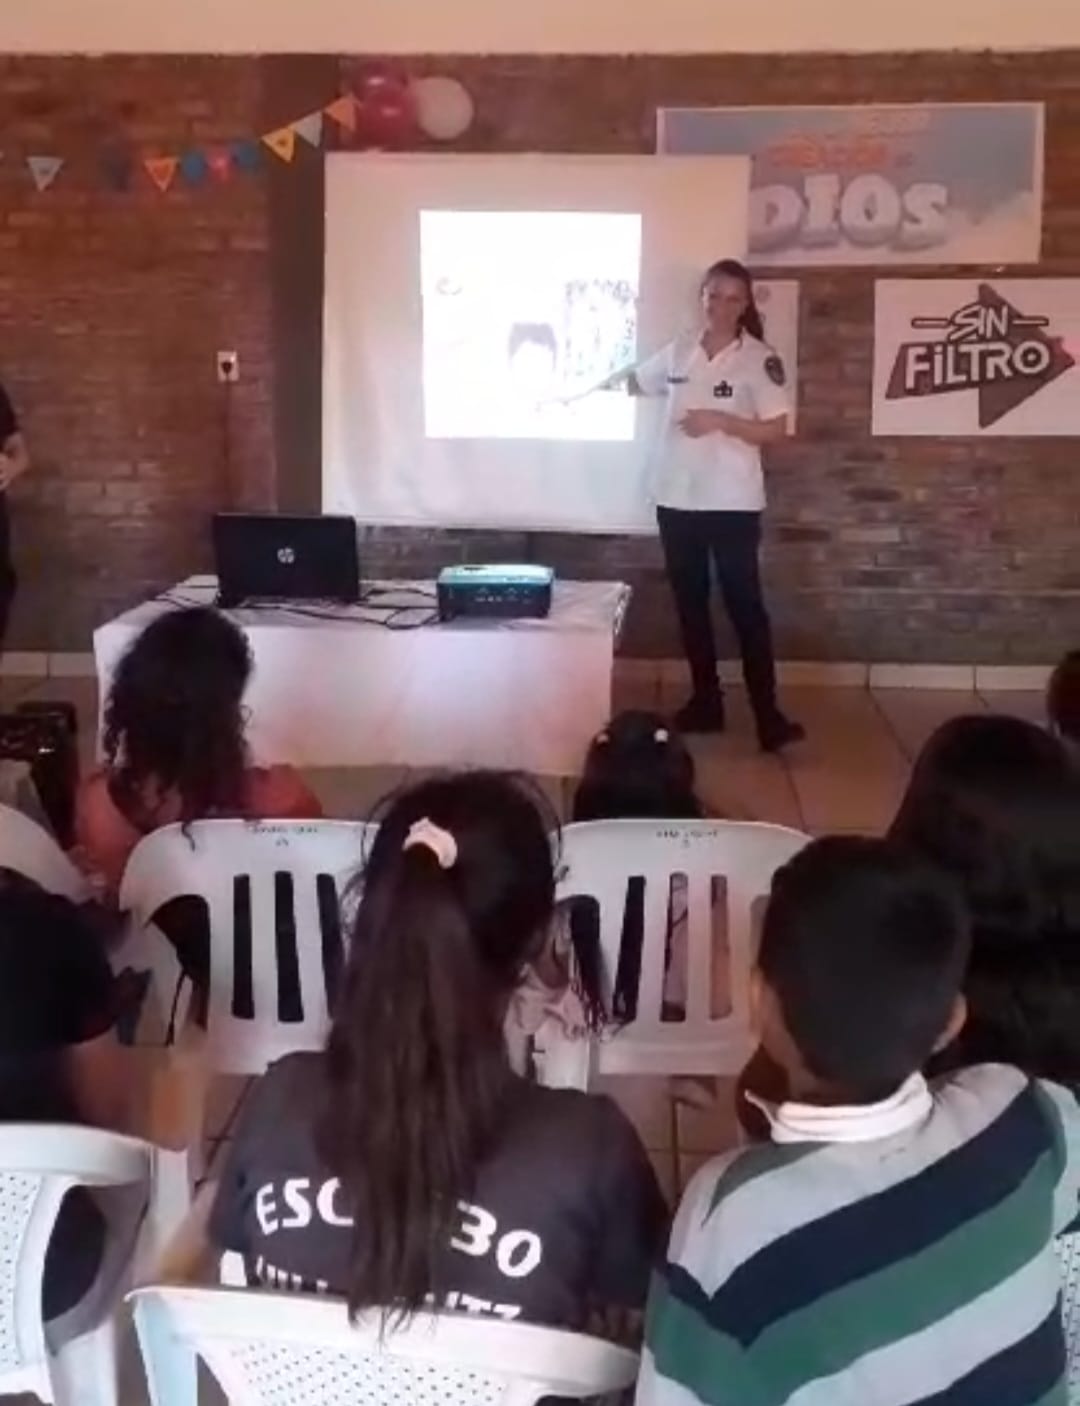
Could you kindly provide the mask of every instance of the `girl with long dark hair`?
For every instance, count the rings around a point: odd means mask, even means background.
[[[956,718],[939,728],[923,749],[889,834],[948,872],[963,890],[972,915],[972,950],[965,984],[967,1023],[941,1061],[951,1067],[989,1061],[1015,1064],[1028,1073],[1080,1088],[1080,779],[1062,743],[1031,723],[1012,717],[984,714]]]
[[[130,854],[142,837],[163,825],[211,817],[316,818],[322,813],[318,801],[291,767],[254,767],[244,736],[243,696],[251,675],[252,660],[245,636],[226,616],[208,607],[170,611],[152,622],[134,642],[119,663],[105,707],[103,748],[105,765],[81,785],[77,802],[77,837],[83,861],[115,893]]]
[[[692,695],[674,719],[683,732],[722,732],[726,723],[710,606],[712,570],[715,574],[741,651],[744,678],[761,748],[773,752],[804,737],[803,728],[785,717],[778,706],[771,629],[760,582],[759,553],[765,496],[761,449],[784,438],[792,406],[782,359],[766,343],[749,273],[737,260],[723,259],[708,269],[701,283],[702,329],[692,337],[680,337],[631,371],[613,378],[609,386],[624,380],[632,394],[667,397],[666,425],[659,454],[656,494],[659,531],[692,683]]]
[[[212,1243],[243,1263],[245,1281],[345,1295],[354,1313],[371,1308],[402,1316],[427,1307],[459,1309],[577,1328],[594,1308],[641,1306],[666,1216],[650,1165],[634,1131],[614,1104],[603,1098],[533,1085],[512,1074],[503,1031],[507,1007],[524,967],[539,952],[552,917],[554,888],[551,843],[535,798],[522,780],[501,774],[472,773],[424,782],[398,796],[383,818],[367,862],[343,986],[325,1053],[290,1056],[273,1067],[251,1094],[224,1170],[210,1225]]]

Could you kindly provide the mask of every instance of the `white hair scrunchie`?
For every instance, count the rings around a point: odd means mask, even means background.
[[[426,848],[434,854],[441,869],[448,870],[453,868],[458,859],[458,846],[454,835],[425,817],[415,822],[411,827],[402,846],[403,852],[416,847]]]

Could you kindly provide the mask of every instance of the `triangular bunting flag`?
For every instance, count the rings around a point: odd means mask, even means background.
[[[180,172],[184,180],[192,186],[200,186],[205,180],[208,174],[208,163],[203,153],[198,150],[193,150],[184,154],[179,163]]]
[[[266,146],[285,162],[292,162],[295,153],[296,133],[291,127],[284,127],[263,135],[262,140]]]
[[[177,157],[162,157],[144,159],[144,165],[150,177],[161,192],[167,192],[175,178],[179,164]]]
[[[342,127],[351,132],[356,130],[358,123],[358,105],[356,99],[351,95],[346,95],[339,98],[324,108],[324,112]]]
[[[56,156],[32,155],[27,157],[27,164],[37,190],[42,193],[54,182],[64,163],[63,159]]]
[[[233,166],[233,155],[230,150],[221,148],[210,149],[206,154],[207,164],[214,179],[220,182],[225,182],[230,178]]]
[[[262,154],[259,144],[254,140],[240,140],[232,143],[229,150],[235,168],[239,171],[251,174],[257,172],[262,164]]]
[[[318,148],[322,143],[323,115],[321,111],[316,111],[290,124],[292,130],[312,146]]]

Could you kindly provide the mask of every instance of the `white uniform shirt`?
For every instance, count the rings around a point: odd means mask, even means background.
[[[720,410],[748,420],[769,420],[792,412],[782,361],[768,345],[744,333],[712,359],[708,359],[698,335],[675,340],[636,369],[636,379],[643,395],[667,397],[666,419],[657,450],[655,498],[659,505],[684,510],[760,511],[766,506],[760,448],[718,431],[696,439],[685,435],[678,423],[690,409]]]

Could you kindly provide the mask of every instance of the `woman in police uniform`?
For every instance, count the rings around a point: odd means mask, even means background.
[[[677,725],[689,732],[720,732],[725,726],[724,699],[719,684],[710,606],[710,560],[739,643],[745,681],[762,750],[775,751],[805,736],[801,726],[785,717],[778,707],[770,622],[762,595],[759,568],[762,511],[766,507],[760,448],[784,438],[791,408],[783,363],[766,344],[749,273],[737,260],[723,260],[709,269],[702,282],[703,331],[674,341],[625,377],[630,393],[668,398],[656,493],[660,534],[693,686],[691,698],[676,716]]]

